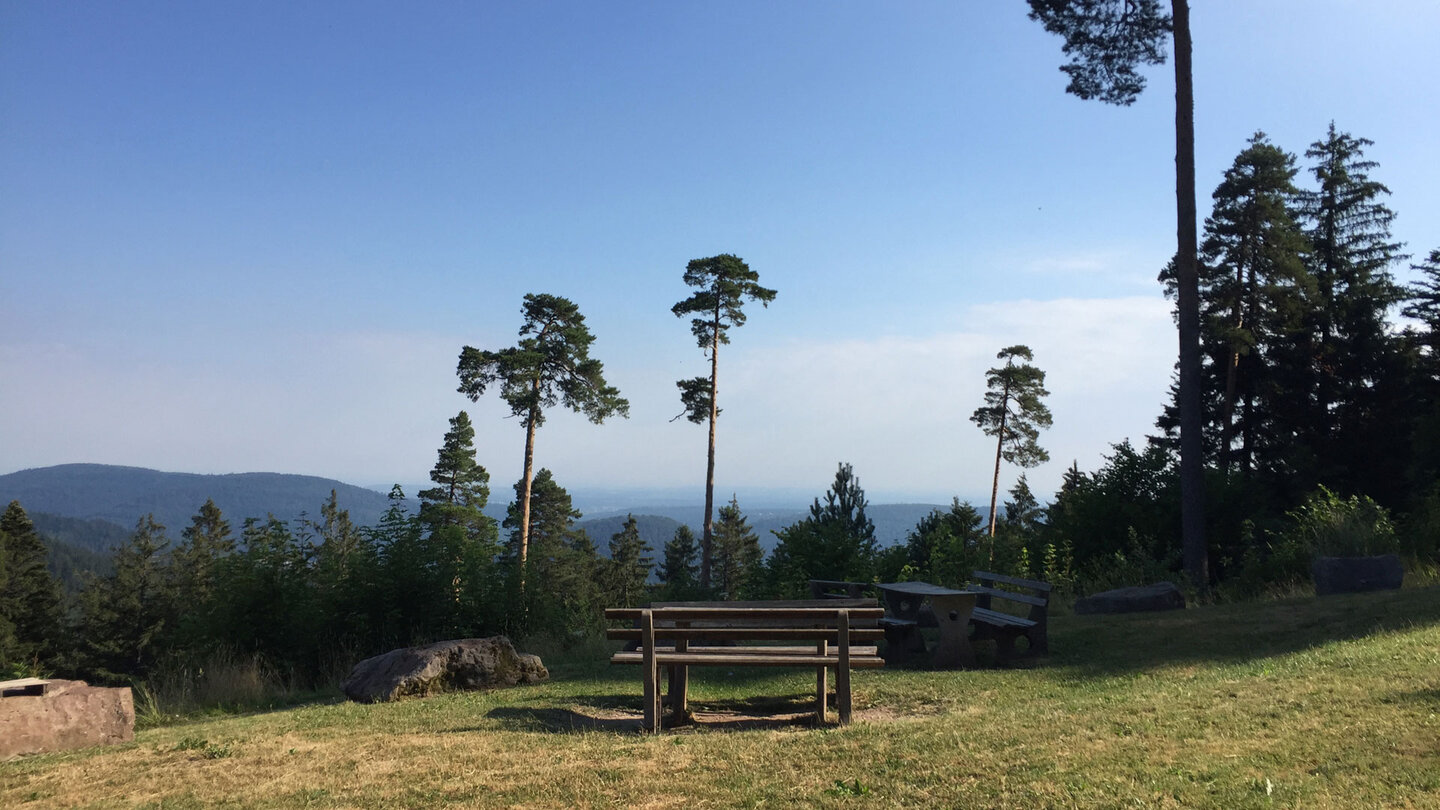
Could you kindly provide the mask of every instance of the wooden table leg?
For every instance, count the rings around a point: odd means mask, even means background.
[[[688,704],[688,665],[675,665],[670,668],[670,703],[673,721],[677,723],[683,722],[689,719]],[[676,652],[688,652],[689,639],[679,639],[676,643]]]
[[[823,724],[826,719],[826,711],[828,695],[828,668],[823,665],[816,667],[816,691],[817,697],[815,706],[817,723]],[[822,656],[828,653],[828,642],[822,639],[817,642],[817,653]]]
[[[940,631],[940,638],[933,655],[932,662],[934,666],[944,668],[973,667],[975,659],[973,650],[968,637],[970,618],[975,605],[976,594],[954,594],[950,595],[933,595],[929,597]]]

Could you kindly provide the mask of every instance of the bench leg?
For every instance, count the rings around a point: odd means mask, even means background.
[[[669,703],[673,722],[682,722],[689,718],[688,705],[688,665],[674,665],[669,667]]]
[[[851,723],[852,715],[850,672],[850,650],[848,610],[840,610],[838,618],[838,660],[836,681],[837,707],[841,724]]]
[[[817,723],[822,724],[826,721],[826,714],[828,694],[828,669],[824,665],[816,667],[816,702],[815,707]],[[824,656],[828,651],[828,643],[824,640],[819,640],[817,644],[817,653]]]
[[[649,610],[644,610],[641,617],[641,643],[643,647],[642,659],[643,681],[643,732],[658,732],[660,728],[658,669],[656,660],[653,616]]]

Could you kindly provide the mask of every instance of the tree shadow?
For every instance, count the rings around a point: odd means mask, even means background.
[[[668,731],[698,733],[714,731],[725,732],[816,727],[813,693],[778,696],[691,700],[689,716],[677,721],[665,707],[662,726]],[[496,707],[485,716],[500,723],[509,730],[554,733],[583,733],[587,732],[640,733],[642,729],[643,708],[641,695],[594,694],[573,696],[574,705],[568,708],[538,708]]]
[[[1403,590],[1237,603],[1155,613],[1055,617],[1051,623],[1050,657],[1040,660],[1039,666],[1066,670],[1081,678],[1115,677],[1163,667],[1208,663],[1240,664],[1302,652],[1334,643],[1440,624],[1440,586]]]

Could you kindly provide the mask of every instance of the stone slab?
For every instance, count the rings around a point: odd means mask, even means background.
[[[82,681],[50,680],[44,684],[42,695],[24,694],[0,698],[0,760],[27,754],[53,752],[133,741],[135,716],[131,688],[92,687]]]

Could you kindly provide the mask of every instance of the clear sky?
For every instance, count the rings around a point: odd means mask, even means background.
[[[460,347],[500,348],[515,342],[525,292],[550,292],[576,301],[597,338],[592,351],[631,404],[631,418],[598,426],[555,411],[537,438],[537,462],[573,488],[702,487],[706,429],[680,420],[675,379],[706,373],[706,360],[670,307],[690,293],[680,278],[687,260],[729,251],[743,257],[778,294],[721,351],[718,489],[824,491],[839,461],[851,462],[873,501],[986,498],[995,447],[970,421],[999,348],[1024,342],[1047,373],[1055,427],[1041,436],[1054,461],[1029,473],[1037,494],[1052,493],[1070,462],[1094,470],[1113,442],[1144,439],[1164,400],[1177,342],[1155,275],[1174,251],[1173,82],[1169,66],[1151,70],[1148,92],[1130,109],[1066,96],[1059,41],[1028,20],[1023,0],[852,2],[85,2],[0,0],[0,472],[76,461],[205,473],[268,471],[321,475],[363,485],[423,481],[451,416],[465,408],[476,422],[478,455],[500,496],[519,475],[524,432],[495,396],[472,404],[454,390]],[[1196,0],[1193,11],[1198,177],[1202,218],[1222,172],[1257,128],[1299,156],[1330,124],[1367,139],[1397,216],[1394,232],[1417,257],[1440,245],[1440,4],[1429,0]]]

